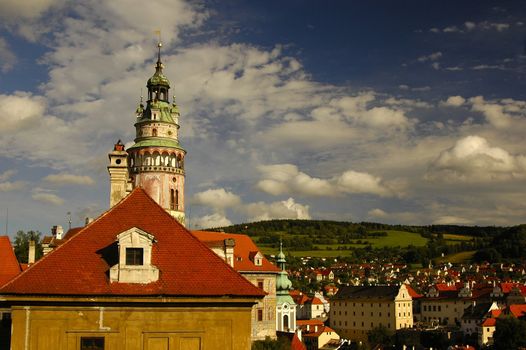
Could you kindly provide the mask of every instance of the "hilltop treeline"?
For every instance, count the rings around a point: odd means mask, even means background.
[[[353,238],[363,238],[369,231],[390,230],[404,231],[425,234],[453,234],[470,236],[483,238],[490,237],[495,237],[506,232],[510,228],[494,226],[476,226],[442,225],[414,226],[410,225],[392,225],[379,223],[367,222],[354,223],[350,222],[321,220],[271,220],[239,224],[220,228],[215,230],[222,230],[233,233],[241,233],[255,236],[259,236],[271,233],[304,234],[318,233],[322,232],[324,236],[331,236],[335,237],[347,234],[353,236]]]

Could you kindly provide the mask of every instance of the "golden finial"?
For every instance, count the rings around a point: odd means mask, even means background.
[[[161,30],[156,30],[155,33],[157,34],[158,38],[158,45],[157,43],[158,49],[158,62],[161,62],[160,55],[162,45],[161,34]]]

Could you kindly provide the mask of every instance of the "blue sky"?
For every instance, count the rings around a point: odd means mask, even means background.
[[[526,165],[526,92],[526,8],[521,1],[194,1],[151,1],[147,7],[140,1],[93,1],[37,0],[29,4],[8,0],[0,2],[0,225],[5,228],[5,212],[9,208],[9,231],[36,229],[46,233],[53,224],[67,225],[69,211],[75,227],[87,216],[97,216],[108,208],[107,154],[116,140],[133,141],[134,110],[155,62],[155,29],[162,30],[164,63],[181,111],[181,142],[188,151],[186,201],[190,226],[199,228],[273,218],[308,218],[414,224],[512,225],[524,222]]]

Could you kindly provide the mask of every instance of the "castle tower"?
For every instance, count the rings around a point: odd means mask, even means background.
[[[285,265],[286,261],[285,256],[282,250],[282,245],[280,241],[280,251],[277,257],[278,266],[281,270],[277,276],[276,285],[276,330],[282,332],[295,332],[296,326],[296,305],[288,291],[292,288],[292,284],[288,277],[288,274],[285,269]]]
[[[125,197],[127,193],[128,176],[127,159],[128,155],[120,139],[114,146],[113,151],[109,153],[109,160],[108,171],[110,175],[110,207],[112,207]]]
[[[158,58],[153,76],[147,81],[148,97],[145,107],[142,100],[136,111],[136,137],[132,146],[125,151],[127,155],[125,161],[118,158],[121,154],[114,150],[110,155],[110,164],[109,168],[111,185],[110,194],[110,202],[112,206],[122,198],[126,193],[117,200],[113,200],[113,196],[117,199],[121,193],[121,180],[117,173],[117,165],[125,164],[127,181],[131,185],[126,188],[127,192],[136,187],[141,187],[161,206],[181,223],[185,224],[184,201],[184,184],[185,180],[184,161],[186,152],[181,146],[178,139],[179,121],[180,114],[174,98],[171,104],[169,100],[170,81],[163,73],[163,65],[161,61],[161,43],[158,43]]]

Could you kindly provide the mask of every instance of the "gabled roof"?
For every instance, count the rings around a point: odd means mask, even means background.
[[[137,188],[115,206],[81,230],[59,247],[35,263],[17,277],[0,289],[0,294],[35,295],[66,295],[145,296],[229,296],[261,297],[266,294],[246,280],[196,238],[148,196],[144,190]],[[153,235],[155,239],[152,250],[152,264],[156,266],[160,272],[158,281],[146,284],[110,282],[108,275],[110,267],[118,263],[117,235],[135,226]]]
[[[299,338],[296,332],[294,335],[292,339],[290,349],[293,350],[306,350],[306,346],[305,345]]]
[[[241,272],[278,272],[281,270],[271,263],[261,254],[263,257],[261,267],[254,264],[253,258],[259,251],[259,249],[249,236],[241,234],[237,234],[208,231],[191,231],[192,234],[204,243],[212,247],[221,244],[226,239],[235,239],[234,254],[234,270]]]
[[[0,287],[16,276],[21,272],[21,268],[15,255],[8,236],[0,236]]]
[[[418,299],[423,297],[424,296],[420,294],[415,291],[409,284],[405,284],[407,290],[409,294],[412,298],[413,299]]]

